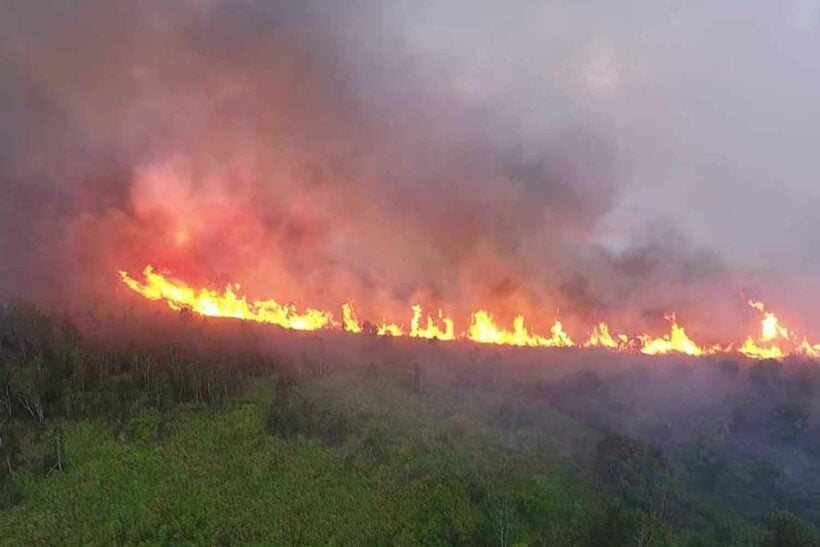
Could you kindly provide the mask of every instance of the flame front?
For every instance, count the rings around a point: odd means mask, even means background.
[[[643,346],[641,352],[648,355],[653,355],[669,353],[674,351],[694,356],[699,356],[708,352],[696,344],[686,333],[684,328],[678,324],[674,315],[667,317],[667,319],[670,323],[671,330],[670,334],[659,338],[651,339],[642,335]]]
[[[377,334],[384,336],[403,336],[404,334],[403,330],[396,324],[388,323],[383,322],[377,329]]]
[[[123,271],[119,272],[120,279],[126,286],[150,300],[162,300],[174,311],[188,310],[204,316],[234,318],[272,324],[288,329],[309,330],[340,328],[352,334],[373,333],[384,336],[402,336],[447,341],[459,338],[485,344],[556,348],[576,346],[558,318],[554,320],[547,335],[538,334],[527,325],[521,314],[514,318],[511,331],[499,326],[490,312],[482,309],[472,314],[467,332],[456,334],[455,321],[440,309],[435,315],[425,314],[421,305],[411,305],[410,329],[406,330],[398,323],[388,322],[383,318],[379,327],[361,323],[351,301],[341,305],[341,323],[335,321],[331,312],[308,308],[301,312],[292,304],[281,304],[274,300],[255,300],[249,302],[245,296],[238,296],[239,285],[228,285],[221,291],[205,288],[196,289],[184,282],[164,276],[149,265],[142,271],[145,281],[141,283]],[[596,323],[582,348],[599,348],[619,352],[639,352],[650,356],[675,352],[693,356],[736,352],[755,359],[780,358],[793,354],[815,357],[820,356],[820,344],[813,344],[783,326],[776,315],[766,310],[763,303],[749,300],[748,304],[760,314],[761,330],[758,336],[746,336],[741,344],[715,344],[704,346],[695,342],[673,315],[667,317],[670,327],[669,334],[654,338],[646,334],[631,336],[624,334],[613,335],[607,322]]]
[[[275,324],[285,328],[300,330],[317,330],[333,325],[333,317],[330,313],[309,308],[303,313],[299,313],[293,304],[280,304],[273,300],[264,300],[248,302],[245,296],[237,297],[230,285],[226,287],[222,293],[204,288],[197,291],[185,283],[177,280],[172,280],[154,271],[153,267],[149,265],[144,269],[145,284],[140,283],[123,271],[119,272],[120,278],[131,289],[152,300],[164,300],[171,309],[179,311],[185,308],[202,315],[216,317],[226,317]]]
[[[422,325],[422,307],[414,304],[411,308],[413,313],[411,324],[410,336],[429,339],[448,340],[455,340],[454,321],[449,317],[445,316],[440,309],[438,313],[439,325],[428,315]],[[442,324],[444,328],[440,328]]]
[[[583,347],[601,347],[613,350],[626,350],[629,346],[629,337],[623,334],[616,335],[617,340],[610,335],[609,325],[605,322],[600,322],[593,328],[589,338]]]

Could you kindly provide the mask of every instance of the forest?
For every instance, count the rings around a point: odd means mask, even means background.
[[[569,351],[499,350],[467,344],[452,350],[431,342],[358,337],[353,345],[342,336],[304,335],[228,320],[216,321],[163,311],[137,316],[113,313],[70,317],[46,314],[24,301],[8,301],[0,310],[0,544],[458,544],[481,545],[820,545],[820,372],[814,362],[736,362],[723,360],[603,356],[591,361]]]

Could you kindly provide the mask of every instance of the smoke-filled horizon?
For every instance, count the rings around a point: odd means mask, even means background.
[[[73,5],[9,2],[0,7],[0,116],[0,294],[64,303],[113,297],[119,268],[137,273],[146,263],[213,284],[237,282],[256,295],[325,308],[353,299],[364,314],[405,313],[410,302],[447,307],[455,314],[488,307],[502,316],[520,312],[535,319],[558,313],[579,324],[604,317],[628,329],[641,322],[656,324],[671,310],[687,318],[695,333],[736,328],[738,321],[757,322],[745,305],[742,290],[786,310],[790,324],[820,336],[811,313],[820,296],[813,246],[816,231],[818,115],[820,76],[818,9],[813,3],[738,3],[686,8],[660,4],[627,11],[605,3],[522,3],[515,8],[491,2],[191,2],[85,2]]]

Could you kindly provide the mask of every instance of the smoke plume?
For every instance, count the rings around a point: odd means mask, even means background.
[[[238,281],[251,294],[328,309],[353,298],[363,314],[405,314],[411,301],[461,314],[484,306],[507,318],[514,312],[538,318],[557,313],[580,325],[604,314],[630,324],[659,321],[671,309],[705,319],[712,330],[736,320],[743,303],[714,312],[715,299],[732,300],[755,279],[737,277],[735,266],[704,242],[690,243],[686,220],[663,208],[620,231],[642,172],[641,136],[624,130],[623,120],[604,113],[631,106],[617,102],[642,64],[624,62],[613,29],[609,38],[593,20],[588,41],[556,31],[521,49],[508,37],[468,57],[471,41],[520,24],[481,2],[458,13],[470,22],[483,12],[493,24],[455,32],[466,40],[462,49],[443,42],[435,23],[451,26],[454,11],[410,4],[190,0],[182,2],[118,2],[89,0],[68,5],[8,1],[0,10],[0,118],[0,292],[68,305],[113,296],[118,268],[136,273],[149,263],[186,278],[219,285]],[[553,44],[539,74],[532,70],[533,50]],[[539,88],[545,78],[558,83]]]

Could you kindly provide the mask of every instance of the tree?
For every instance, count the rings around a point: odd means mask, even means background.
[[[14,360],[10,368],[11,376],[9,384],[10,391],[17,399],[19,403],[29,414],[41,423],[45,420],[44,399],[47,373],[43,357],[38,354],[29,359],[19,357]]]
[[[660,452],[638,441],[618,435],[610,434],[599,442],[596,451],[599,474],[604,481],[614,486],[617,491],[631,505],[646,512],[649,516],[666,521],[674,512],[679,500],[677,479]]]
[[[770,516],[767,522],[767,533],[763,543],[764,547],[820,547],[820,534],[815,526],[800,519],[791,513],[784,511],[777,511]]]

